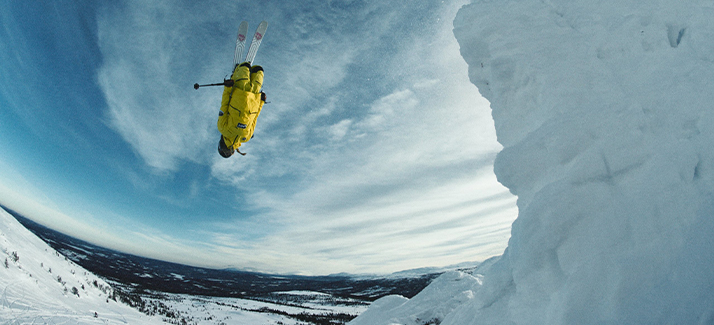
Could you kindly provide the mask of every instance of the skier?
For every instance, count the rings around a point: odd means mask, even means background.
[[[253,137],[257,119],[266,100],[266,94],[261,91],[264,75],[263,67],[256,65],[251,67],[250,62],[244,62],[236,66],[230,80],[226,80],[217,125],[218,129],[221,134],[218,149],[220,155],[225,158],[229,158],[236,151],[242,155],[246,155],[237,149]]]
[[[223,93],[217,126],[221,135],[219,140],[218,151],[222,157],[229,158],[236,151],[242,155],[246,155],[238,150],[241,145],[253,138],[256,123],[266,99],[265,93],[261,91],[264,75],[263,67],[257,65],[251,66],[268,26],[266,20],[260,23],[253,37],[244,62],[238,65],[239,59],[242,55],[245,45],[248,22],[242,21],[239,27],[234,54],[233,67],[233,72],[230,79],[226,79],[221,83],[217,83],[205,85],[194,84],[194,89],[198,90],[201,86],[224,86]]]

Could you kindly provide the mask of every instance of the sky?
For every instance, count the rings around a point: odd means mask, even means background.
[[[226,1],[154,1],[91,1],[1,2],[0,12],[0,203],[50,228],[105,247],[152,258],[199,266],[297,274],[380,273],[482,260],[504,252],[517,211],[515,198],[496,180],[492,164],[499,150],[489,104],[468,80],[468,70],[452,32],[454,15],[466,1]],[[193,83],[217,83],[230,74],[236,33],[241,20],[250,22],[250,34],[262,19],[270,23],[254,63],[265,67],[264,89],[268,98],[257,124],[255,138],[240,148],[248,155],[222,159],[216,151],[219,135],[216,126],[222,90],[219,86],[193,90]]]

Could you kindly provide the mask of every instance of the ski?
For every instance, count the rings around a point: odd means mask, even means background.
[[[248,31],[248,22],[242,21],[239,27],[237,36],[235,49],[234,56],[233,66],[231,70],[234,69],[237,64],[241,63],[239,61],[242,56],[246,41],[246,35]]]
[[[248,51],[245,61],[246,61],[252,64],[257,53],[259,47],[261,43],[263,37],[267,29],[268,25],[267,21],[262,21],[257,28]]]

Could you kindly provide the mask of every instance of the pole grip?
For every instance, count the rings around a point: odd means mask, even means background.
[[[234,80],[230,79],[223,79],[225,80],[221,83],[217,83],[211,84],[200,85],[197,83],[194,84],[194,89],[199,89],[200,87],[211,86],[221,86],[232,87],[234,84]]]

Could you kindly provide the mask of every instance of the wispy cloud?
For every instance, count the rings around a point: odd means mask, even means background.
[[[195,39],[202,29],[196,29],[194,25],[207,23],[205,19],[195,15],[185,8],[166,2],[143,3],[130,1],[126,3],[124,8],[109,6],[98,21],[99,44],[103,57],[103,65],[99,72],[99,83],[103,90],[108,104],[107,124],[119,133],[148,165],[160,172],[177,170],[182,160],[205,162],[206,144],[212,136],[211,126],[215,127],[213,112],[221,99],[208,92],[193,92],[190,80],[205,75],[200,69],[195,69],[194,64],[205,58],[197,58],[196,53],[202,53],[199,49],[207,44]],[[198,65],[202,67],[212,67],[210,63]],[[218,60],[212,60],[214,64],[218,64]]]
[[[268,211],[257,215],[252,227],[273,227],[262,237],[254,240],[256,250],[267,256],[284,256],[286,251],[291,252],[290,258],[276,262],[288,269],[314,272],[314,268],[306,268],[303,259],[323,270],[395,271],[402,268],[446,264],[452,261],[482,259],[502,252],[510,231],[510,224],[516,215],[515,200],[495,179],[491,171],[494,155],[500,148],[495,139],[488,103],[479,96],[475,87],[467,81],[465,66],[447,27],[443,26],[431,40],[405,44],[389,63],[392,69],[403,71],[400,80],[392,83],[393,91],[360,106],[363,114],[348,114],[345,118],[319,120],[339,110],[328,103],[329,109],[317,109],[320,113],[310,116],[311,126],[318,126],[310,134],[320,136],[316,144],[301,146],[296,150],[317,150],[308,155],[291,155],[300,165],[297,183],[284,184],[289,190],[278,191],[261,185],[259,181],[248,183],[260,189],[247,200],[258,210]],[[423,59],[413,59],[412,53],[421,53]],[[237,242],[224,233],[220,239]]]
[[[399,12],[410,6],[399,2],[362,5],[358,8],[335,8],[327,4],[312,4],[329,8],[305,11],[296,6],[274,15],[280,19],[270,26],[258,62],[266,67],[265,89],[271,102],[261,114],[255,138],[245,146],[248,156],[225,160],[216,154],[215,114],[220,100],[220,91],[192,91],[190,78],[213,80],[225,73],[230,46],[198,61],[194,56],[208,45],[218,46],[210,29],[192,28],[224,20],[227,14],[197,15],[189,9],[161,2],[148,5],[132,2],[120,10],[108,10],[100,23],[100,45],[105,59],[99,78],[109,105],[106,121],[129,143],[139,157],[157,173],[170,175],[180,170],[185,162],[197,163],[209,169],[215,183],[230,187],[235,199],[248,214],[205,223],[191,238],[204,238],[205,250],[230,259],[236,267],[249,266],[266,270],[316,273],[349,271],[394,271],[405,268],[479,259],[500,253],[506,244],[510,224],[516,215],[514,199],[494,178],[491,167],[498,149],[489,108],[467,77],[467,67],[459,55],[458,46],[451,33],[451,22],[459,4],[440,6],[440,13],[417,17]],[[429,19],[430,32],[406,27],[418,18]],[[166,234],[156,247],[184,241],[179,234]],[[202,190],[191,183],[191,197],[200,197]],[[185,36],[195,31],[199,36]]]
[[[241,223],[240,227],[229,227],[239,233],[240,228],[260,227],[261,223],[276,227],[273,231],[260,238],[251,240],[251,252],[266,256],[282,256],[289,255],[311,261],[307,264],[298,264],[291,258],[272,265],[261,265],[269,269],[282,268],[310,273],[337,272],[348,270],[355,272],[385,272],[430,265],[443,265],[460,261],[484,259],[502,252],[510,230],[509,224],[516,212],[513,198],[495,183],[492,175],[487,169],[472,173],[461,180],[450,180],[441,186],[381,191],[378,196],[359,202],[330,206],[333,199],[315,202],[305,201],[330,192],[341,192],[345,188],[326,185],[320,189],[312,189],[315,194],[304,194],[294,199],[276,198],[265,192],[255,198],[271,204],[271,210],[266,214],[258,216],[254,223]],[[245,242],[231,235],[231,231],[218,235],[215,244]],[[356,200],[360,200],[359,196],[349,195]],[[484,183],[491,183],[492,187],[485,187]]]

